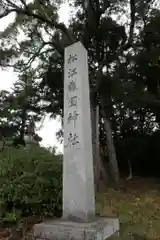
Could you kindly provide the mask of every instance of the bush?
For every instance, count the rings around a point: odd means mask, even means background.
[[[51,153],[47,150],[37,146],[33,146],[30,150],[10,148],[4,150],[0,157],[0,211],[1,217],[9,216],[11,219],[11,215],[15,217],[15,215],[20,217],[34,214],[59,216],[61,212],[62,176],[62,162],[59,156]]]

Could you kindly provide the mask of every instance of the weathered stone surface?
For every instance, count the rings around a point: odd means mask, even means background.
[[[72,240],[95,240],[95,239],[99,240],[103,240],[118,232],[119,230],[119,223],[118,219],[105,218],[101,218],[99,219],[98,219],[93,222],[84,223],[67,221],[60,220],[43,223],[35,225],[34,234],[35,238],[39,240]]]
[[[88,62],[87,51],[79,41],[65,49],[65,58],[64,81],[64,151],[63,174],[63,218],[65,219],[87,221],[93,219],[95,215],[95,196],[94,189],[93,166],[92,146],[91,131],[90,101],[89,92],[88,69]]]
[[[61,220],[48,222],[35,225],[34,234],[36,240],[95,240],[93,239],[103,240],[119,231],[119,223],[118,219],[101,218],[96,220],[95,215],[95,195],[94,188],[93,165],[92,140],[91,131],[91,124],[90,101],[89,92],[88,69],[88,61],[87,52],[81,43],[79,42],[70,46],[65,49],[64,94],[64,150],[63,173],[63,216]]]

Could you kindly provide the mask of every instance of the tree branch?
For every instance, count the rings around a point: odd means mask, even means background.
[[[130,5],[131,17],[130,28],[129,32],[129,36],[128,40],[126,44],[122,45],[122,47],[120,47],[115,56],[115,60],[123,51],[125,51],[132,46],[133,42],[133,37],[135,22],[135,13],[136,11],[135,0],[130,0]],[[98,70],[99,72],[102,71],[103,66],[106,64],[106,60],[103,60]]]
[[[0,19],[1,19],[7,16],[11,13],[16,11],[16,9],[9,9],[11,10],[6,10],[4,13],[0,14]]]
[[[18,6],[9,0],[6,0],[6,1],[9,5],[10,6],[14,7],[15,9],[19,7]]]
[[[22,70],[25,71],[31,66],[31,65],[35,59],[40,53],[43,48],[46,44],[47,43],[43,43],[36,53],[31,57],[27,63],[26,63],[22,65],[27,66]]]
[[[40,38],[45,45],[50,45],[54,47],[61,56],[64,56],[64,48],[65,47],[61,46],[61,44],[56,41],[52,38],[52,41],[45,42],[41,34],[41,32],[40,34],[37,28],[37,33]],[[45,31],[49,34],[47,30]]]
[[[7,2],[10,6],[14,7],[14,8],[6,10],[4,13],[0,14],[0,19],[8,15],[12,12],[14,12],[18,14],[26,15],[26,16],[35,18],[42,22],[43,23],[45,23],[52,28],[55,27],[57,29],[58,29],[66,35],[69,40],[71,44],[75,42],[75,39],[70,31],[66,28],[65,24],[56,22],[53,22],[53,21],[46,18],[42,16],[32,12],[26,5],[25,8],[21,8],[16,5],[9,0],[7,0]],[[22,0],[20,1],[26,3],[24,2],[26,1]]]
[[[22,4],[26,7],[27,7],[26,1],[24,0],[20,0]]]
[[[124,45],[123,49],[126,50],[130,47],[131,47],[133,41],[133,37],[135,22],[135,13],[136,11],[135,0],[130,0],[130,15],[131,19],[130,26],[129,35],[128,42]]]
[[[18,8],[17,13],[24,14],[28,16],[33,17],[39,20],[44,23],[46,23],[51,27],[53,28],[54,26],[57,30],[58,29],[62,32],[67,36],[71,43],[71,44],[75,42],[75,40],[71,33],[69,31],[63,23],[54,22],[45,18],[44,17],[30,11],[26,9],[26,10],[19,9]]]

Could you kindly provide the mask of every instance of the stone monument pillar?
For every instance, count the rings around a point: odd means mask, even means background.
[[[93,165],[92,146],[91,123],[89,88],[88,73],[88,63],[87,52],[81,43],[79,42],[65,49],[64,85],[64,151],[63,174],[63,217],[68,220],[87,221],[92,220],[95,216],[95,197],[94,188]]]
[[[90,100],[89,91],[88,68],[88,60],[87,51],[79,41],[65,49],[64,83],[64,148],[63,171],[63,214],[62,219],[39,224],[35,225],[34,234],[36,240],[50,240],[54,239],[59,240],[73,239],[71,240],[104,239],[119,231],[119,224],[118,219],[99,218],[97,219],[95,215],[95,195],[94,188],[93,165],[92,145],[91,126]]]

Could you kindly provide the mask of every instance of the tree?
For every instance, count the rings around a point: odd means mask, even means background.
[[[17,128],[17,127],[12,120],[12,114],[10,108],[10,103],[12,98],[12,94],[9,92],[5,90],[1,90],[0,95],[0,138],[2,141],[3,137],[11,137],[17,134],[18,129]]]
[[[2,138],[19,138],[18,143],[19,141],[19,143],[24,141],[24,136],[27,125],[29,125],[32,120],[35,121],[33,122],[38,121],[42,118],[43,114],[43,110],[41,109],[40,100],[40,94],[38,91],[38,86],[34,78],[34,81],[33,78],[33,74],[34,72],[30,70],[31,71],[22,72],[24,73],[20,74],[18,79],[14,85],[12,89],[12,92],[2,91],[1,92],[1,133]],[[35,137],[38,142],[42,139],[36,134]]]
[[[58,0],[54,4],[49,1],[44,1],[44,4],[37,0],[29,4],[24,1],[20,1],[16,4],[11,0],[3,0],[1,3],[1,9],[0,18],[6,16],[12,12],[16,13],[15,21],[4,31],[3,36],[5,40],[10,39],[7,47],[3,41],[1,62],[4,66],[8,66],[12,63],[7,61],[7,57],[12,57],[14,66],[16,70],[25,70],[30,68],[37,59],[39,59],[37,69],[36,79],[41,80],[42,91],[40,95],[50,103],[46,108],[48,112],[51,111],[55,114],[62,115],[63,111],[63,51],[65,47],[74,42],[80,40],[88,50],[89,60],[91,103],[94,114],[97,103],[100,105],[101,113],[101,119],[104,123],[103,126],[105,134],[101,138],[106,139],[108,150],[109,160],[112,171],[112,177],[116,186],[119,184],[119,174],[116,157],[113,139],[121,134],[121,126],[132,114],[136,115],[140,104],[143,101],[133,94],[138,90],[142,92],[144,88],[135,84],[135,70],[132,65],[143,44],[134,31],[135,25],[137,29],[143,21],[145,26],[152,14],[153,5],[154,1],[136,1],[132,0],[128,1],[123,1],[119,5],[115,0],[114,3],[107,1],[99,1],[95,0],[87,1],[84,7],[83,1],[73,1],[74,6],[79,7],[76,16],[73,17],[68,28],[63,24],[58,22],[57,8]],[[113,12],[118,19],[120,14],[128,14],[123,10],[126,3],[130,9],[130,21],[128,38],[125,27],[121,26],[116,20],[113,20]],[[27,40],[19,42],[17,35],[20,26],[24,32]],[[141,117],[144,117],[144,111],[141,112]],[[20,60],[16,61],[18,56],[21,56]],[[118,111],[122,112],[119,117]],[[44,39],[44,33],[47,35]],[[127,92],[127,101],[125,100]]]

